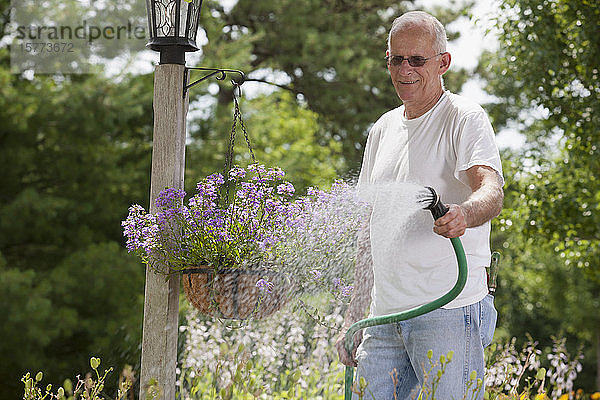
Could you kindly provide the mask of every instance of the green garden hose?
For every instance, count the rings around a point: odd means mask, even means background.
[[[399,313],[369,318],[356,322],[350,327],[345,335],[344,344],[346,351],[352,356],[354,347],[354,334],[358,331],[367,327],[395,323],[416,317],[427,313],[443,306],[447,304],[458,296],[464,287],[467,279],[467,262],[461,240],[458,238],[450,238],[458,263],[458,276],[457,281],[454,286],[449,292],[437,299],[431,302]],[[435,219],[437,219],[445,214],[448,210],[441,202],[438,196],[432,188],[427,187],[431,193],[428,193],[426,201],[429,205],[425,208],[431,211]],[[346,366],[345,373],[345,389],[344,400],[350,400],[352,395],[352,385],[354,378],[354,367],[350,366]],[[433,195],[433,199],[429,196]]]
[[[441,297],[431,302],[399,313],[365,319],[357,322],[350,327],[345,336],[344,344],[348,354],[352,354],[354,349],[354,334],[358,331],[367,327],[386,324],[395,323],[422,315],[434,310],[445,305],[457,297],[464,287],[467,279],[467,262],[462,243],[459,238],[452,238],[450,239],[457,257],[459,274],[457,281],[453,288],[447,293]],[[354,378],[354,367],[350,366],[346,366],[345,373],[345,400],[350,400],[352,393],[352,385]]]

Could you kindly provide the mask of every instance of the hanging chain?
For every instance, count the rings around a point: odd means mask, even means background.
[[[234,111],[233,120],[225,159],[224,174],[226,192],[225,201],[227,202],[229,198],[229,171],[231,170],[234,156],[234,151],[236,128],[238,120],[244,136],[249,153],[254,164],[256,164],[256,160],[245,125],[243,121],[241,112],[238,101],[238,97],[235,92],[239,93],[239,97],[241,97],[241,91],[240,84],[232,80],[234,87],[233,93]]]
[[[226,153],[225,158],[225,163],[224,168],[223,175],[226,181],[228,180],[229,172],[231,170],[233,159],[233,154],[235,139],[237,119],[238,114],[239,110],[236,106],[234,110],[233,122],[230,134]]]

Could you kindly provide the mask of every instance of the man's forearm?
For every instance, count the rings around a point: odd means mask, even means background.
[[[502,209],[504,195],[501,184],[500,178],[495,172],[493,177],[488,176],[479,183],[479,187],[473,191],[467,200],[460,205],[465,217],[468,228],[479,226],[499,215]]]

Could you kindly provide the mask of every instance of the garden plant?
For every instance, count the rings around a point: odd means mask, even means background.
[[[258,297],[253,308],[241,316],[248,318],[271,314],[290,298],[292,290],[295,294],[325,291],[342,300],[350,295],[352,287],[346,283],[352,275],[357,227],[354,222],[362,218],[367,209],[358,199],[352,186],[341,181],[334,182],[329,191],[309,187],[305,196],[293,198],[295,187],[284,179],[285,172],[278,168],[268,168],[260,164],[252,164],[246,168],[234,167],[224,176],[216,172],[198,183],[196,194],[189,198],[187,205],[181,204],[186,192],[169,188],[162,191],[155,201],[157,212],[148,214],[140,205],[131,205],[127,219],[122,224],[128,250],[137,254],[143,262],[159,273],[194,273],[200,265],[204,273],[208,270],[209,277],[193,286],[191,278],[184,278],[184,288],[191,303],[206,312],[212,311],[196,299],[194,290],[210,297],[210,308],[218,309],[218,316],[225,316],[218,303],[225,302],[233,284],[227,275],[237,271],[245,274],[250,267],[252,274],[244,281]],[[236,291],[240,290],[239,277],[235,274]],[[166,271],[156,266],[157,262],[169,266]]]
[[[327,326],[299,312],[287,309],[275,318],[251,321],[242,328],[232,328],[218,321],[202,316],[194,309],[187,311],[187,323],[181,327],[184,348],[178,368],[177,398],[182,400],[205,399],[213,400],[248,399],[338,400],[342,398],[343,386],[343,365],[338,363],[333,343],[339,326],[343,323],[343,305],[330,303],[329,313],[323,319]],[[487,364],[485,378],[470,375],[470,390],[463,400],[473,399],[475,393],[485,390],[484,399],[489,400],[600,400],[600,392],[585,393],[572,384],[581,370],[581,354],[570,355],[564,339],[556,339],[552,349],[541,350],[532,338],[522,349],[516,349],[514,338],[505,343],[493,343],[486,351]],[[90,361],[91,372],[83,378],[77,375],[75,386],[69,379],[54,392],[50,384],[41,389],[43,373],[39,371],[34,378],[29,372],[22,379],[24,386],[23,400],[86,399],[96,400],[111,399],[122,400],[130,393],[134,378],[130,368],[126,368],[121,375],[118,392],[112,396],[105,393],[104,381],[113,368],[99,372],[100,359],[92,357]],[[428,352],[429,365],[424,367],[426,378],[424,388],[413,396],[419,400],[435,400],[436,384],[443,378],[444,366],[452,361],[452,353],[438,355]],[[358,381],[354,388],[361,399],[370,400],[368,382]],[[394,371],[390,371],[390,379],[395,380]]]

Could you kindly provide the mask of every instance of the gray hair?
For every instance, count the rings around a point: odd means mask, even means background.
[[[422,27],[428,30],[433,34],[436,52],[441,53],[446,51],[447,39],[445,28],[437,18],[423,11],[410,11],[396,18],[393,22],[388,37],[388,51],[390,48],[391,40],[394,35],[403,29],[414,26]]]

